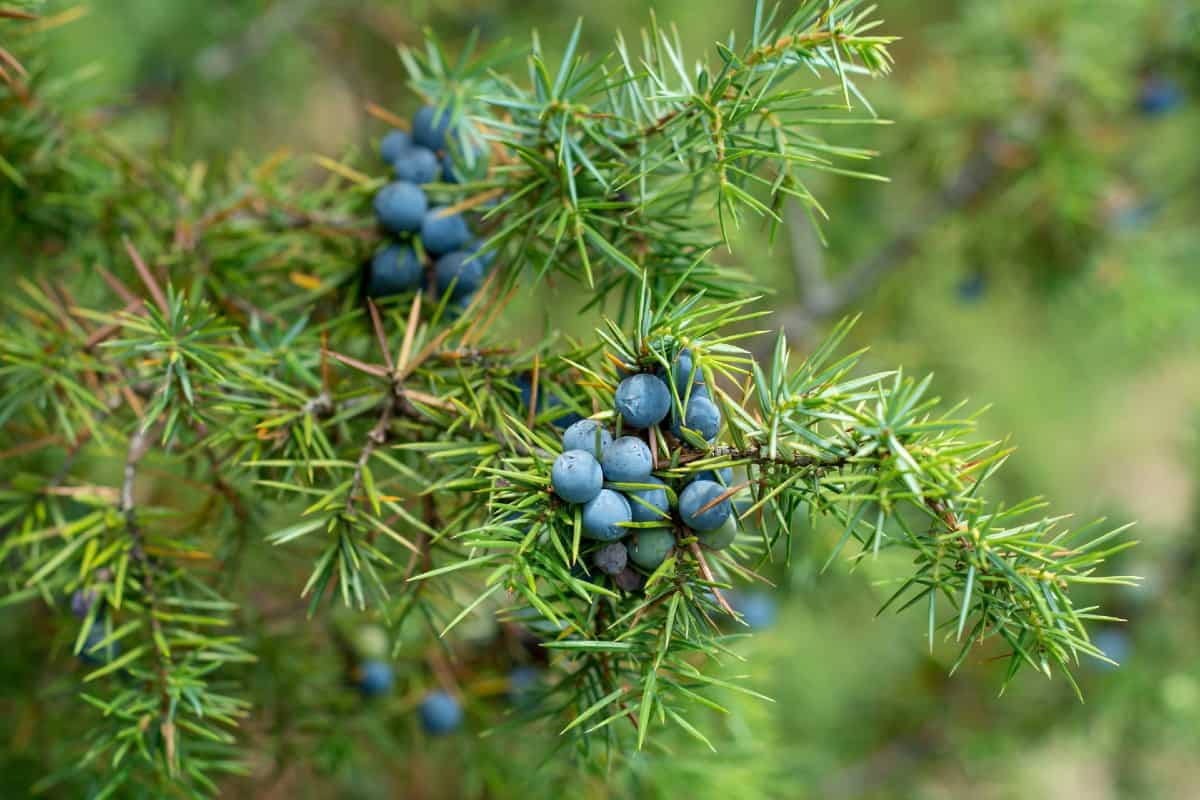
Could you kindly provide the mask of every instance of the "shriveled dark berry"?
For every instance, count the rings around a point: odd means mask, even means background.
[[[621,572],[626,566],[628,558],[628,553],[625,545],[620,542],[613,542],[604,546],[593,554],[592,559],[596,568],[607,575],[614,576]]]
[[[615,584],[623,591],[632,593],[641,590],[645,583],[645,577],[635,570],[628,566],[613,578]]]

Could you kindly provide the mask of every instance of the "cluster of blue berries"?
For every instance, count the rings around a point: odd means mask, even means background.
[[[494,254],[480,252],[480,243],[474,238],[464,217],[445,206],[431,205],[424,186],[433,182],[454,183],[459,181],[448,145],[454,133],[450,128],[451,110],[424,106],[414,116],[411,134],[398,130],[391,131],[381,140],[380,155],[393,169],[395,179],[379,190],[372,203],[381,227],[396,239],[379,250],[372,258],[366,283],[366,295],[377,298],[427,287],[430,268],[439,297],[449,292],[453,303],[465,307],[482,283]]]
[[[599,544],[591,554],[592,565],[625,591],[637,591],[643,583],[641,571],[653,571],[667,559],[677,543],[677,536],[695,536],[704,547],[716,550],[727,548],[738,534],[728,493],[732,469],[694,473],[684,485],[673,487],[652,474],[654,463],[649,445],[638,435],[615,436],[597,421],[583,418],[569,426],[562,435],[563,453],[556,458],[551,471],[551,486],[560,499],[581,507],[581,535]],[[684,428],[710,442],[718,435],[722,416],[701,381],[697,381],[690,354],[685,349],[675,361],[670,376],[687,411],[679,415],[664,373],[658,374],[643,372],[625,376],[615,392],[615,405],[621,427],[645,430],[669,421],[673,433],[681,439]]]

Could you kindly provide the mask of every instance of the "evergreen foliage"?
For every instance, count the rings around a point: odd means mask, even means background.
[[[256,701],[247,688],[259,628],[237,603],[244,560],[261,551],[311,564],[306,583],[294,587],[315,627],[338,603],[395,631],[388,654],[334,637],[347,656],[346,681],[376,699],[401,685],[428,735],[492,724],[443,654],[414,660],[412,631],[445,644],[458,664],[492,655],[462,631],[474,615],[493,615],[527,633],[547,667],[522,693],[518,726],[547,718],[584,760],[611,765],[673,728],[716,750],[697,713],[723,710],[718,693],[752,691],[715,673],[743,628],[765,625],[771,614],[734,602],[770,560],[787,559],[812,520],[833,518],[843,532],[826,565],[901,551],[911,566],[881,611],[916,609],[927,618],[928,647],[941,636],[959,642],[958,666],[976,647],[1005,660],[1005,685],[1023,668],[1070,677],[1082,658],[1106,659],[1087,631],[1105,612],[1072,601],[1075,588],[1128,582],[1102,569],[1129,542],[1100,525],[1069,526],[1035,499],[1006,508],[988,501],[987,487],[1010,450],[973,438],[974,414],[936,399],[930,379],[861,369],[862,353],[842,353],[849,321],[800,361],[780,333],[755,360],[766,312],[760,287],[728,262],[735,229],[760,222],[772,235],[792,201],[819,221],[826,211],[805,183],[811,175],[877,179],[863,164],[872,154],[816,132],[874,122],[859,81],[889,72],[891,42],[861,2],[836,0],[776,8],[758,1],[747,29],[695,64],[669,29],[652,20],[637,48],[622,40],[600,58],[581,52],[579,26],[554,64],[538,43],[452,57],[436,41],[401,54],[422,107],[411,123],[412,142],[439,157],[413,156],[402,136],[383,131],[382,159],[233,159],[223,172],[131,154],[74,110],[78,89],[40,64],[38,41],[68,19],[15,10],[0,19],[0,237],[5,261],[34,264],[4,295],[0,371],[1,523],[5,606],[54,608],[64,647],[86,663],[74,713],[94,714],[89,737],[40,787],[79,786],[110,796],[213,795],[224,776],[249,769],[240,729]],[[518,346],[497,331],[511,296],[532,281],[577,281],[603,322],[589,341],[555,335]],[[567,462],[591,468],[582,487],[559,475]]]

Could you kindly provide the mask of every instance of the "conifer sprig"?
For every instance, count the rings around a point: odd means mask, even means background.
[[[860,374],[859,354],[839,355],[849,322],[795,366],[782,336],[765,364],[747,348],[764,313],[748,277],[710,257],[749,211],[773,226],[787,197],[824,214],[802,180],[808,170],[864,178],[851,164],[870,155],[813,134],[864,100],[854,80],[889,70],[888,42],[860,2],[803,2],[790,14],[757,2],[750,37],[720,44],[711,62],[689,67],[676,36],[653,21],[636,56],[624,41],[600,58],[580,53],[578,27],[558,65],[549,64],[535,37],[526,49],[524,83],[508,77],[499,52],[451,58],[437,42],[402,54],[418,93],[452,114],[450,153],[464,180],[425,187],[435,201],[472,216],[497,264],[473,301],[458,304],[431,279],[396,296],[365,300],[363,263],[385,239],[370,217],[371,196],[385,184],[363,165],[318,156],[322,180],[304,177],[315,161],[276,155],[258,164],[235,158],[221,176],[200,165],[144,164],[74,121],[30,54],[28,87],[1,82],[0,129],[0,202],[17,224],[20,257],[34,266],[0,302],[11,335],[0,341],[0,450],[12,467],[0,492],[4,604],[85,599],[70,649],[88,662],[83,699],[101,715],[78,766],[104,775],[101,794],[128,787],[214,794],[220,774],[243,770],[234,728],[252,711],[241,682],[251,661],[239,568],[249,554],[305,559],[308,575],[294,585],[308,618],[328,614],[334,601],[424,639],[410,652],[392,648],[411,686],[457,691],[477,654],[461,630],[476,615],[492,615],[536,638],[553,676],[520,724],[547,717],[582,753],[648,746],[669,725],[716,749],[696,711],[724,712],[720,691],[752,692],[720,666],[737,659],[738,615],[728,591],[791,555],[799,539],[828,519],[841,532],[828,561],[899,551],[913,563],[884,609],[924,608],[931,648],[939,631],[962,642],[956,668],[977,645],[1008,659],[1005,683],[1024,665],[1070,674],[1080,655],[1098,656],[1085,623],[1104,616],[1071,600],[1075,587],[1128,580],[1101,574],[1105,560],[1129,544],[1091,527],[1068,533],[1033,500],[1007,509],[986,502],[982,489],[1007,455],[997,444],[972,441],[972,419],[940,408],[929,385],[895,372]],[[552,472],[567,424],[588,417],[621,436],[634,428],[614,407],[618,385],[634,372],[660,376],[670,395],[670,416],[638,431],[670,507],[654,520],[622,523],[630,535],[665,528],[673,538],[663,558],[622,584],[598,577],[580,509],[555,493]],[[588,286],[582,305],[607,315],[595,333],[515,344],[496,330],[514,293],[555,272]],[[732,541],[717,547],[683,524],[679,496],[703,472],[724,483],[697,514],[730,500],[736,513]],[[686,411],[704,393],[720,413],[720,433],[707,438]],[[609,487],[631,495],[660,484],[616,480]]]

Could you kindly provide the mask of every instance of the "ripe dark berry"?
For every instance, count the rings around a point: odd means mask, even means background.
[[[660,521],[668,519],[669,501],[664,482],[652,475],[640,482],[654,484],[662,488],[631,490],[625,492],[630,505],[633,522],[639,522]]]
[[[602,541],[614,541],[623,537],[629,531],[621,524],[631,522],[631,514],[628,502],[622,494],[609,489],[602,489],[596,497],[584,505],[582,516],[582,533],[587,538]]]
[[[461,300],[469,296],[479,288],[483,280],[482,267],[479,261],[466,251],[455,251],[440,257],[435,264],[435,271],[438,290],[443,294],[453,286],[451,298],[455,300]]]
[[[640,590],[645,585],[645,578],[639,572],[629,567],[627,567],[614,577],[614,583],[623,591],[632,593]]]
[[[451,154],[448,151],[441,156],[440,160],[443,182],[451,184],[457,184],[462,183],[462,178]]]
[[[594,553],[592,557],[593,563],[599,571],[614,577],[626,567],[628,556],[626,546],[618,541],[606,545]]]
[[[437,155],[432,151],[424,147],[414,146],[400,153],[392,163],[395,176],[397,180],[418,184],[426,184],[437,180],[440,170],[440,165]]]
[[[683,426],[690,430],[694,431],[707,441],[711,441],[715,439],[719,431],[721,423],[721,416],[716,404],[706,397],[698,396],[694,394],[688,402]],[[677,436],[681,436],[681,430],[677,419],[671,429]]]
[[[532,705],[536,702],[541,678],[541,671],[534,666],[521,664],[513,667],[508,676],[508,688],[506,693],[508,701],[513,705],[523,707]]]
[[[600,494],[603,484],[603,474],[600,464],[592,454],[584,450],[578,449],[565,452],[558,456],[552,467],[552,483],[555,493],[565,501],[575,504],[583,504],[593,500]]]
[[[435,255],[444,255],[463,248],[470,240],[470,232],[464,218],[458,213],[446,213],[446,207],[439,206],[428,209],[420,225],[420,236],[426,251]]]
[[[407,245],[390,244],[377,252],[372,259],[366,293],[371,297],[377,298],[401,293],[419,288],[424,273],[422,265],[414,250]]]
[[[458,699],[444,691],[439,690],[428,693],[419,706],[419,714],[423,729],[428,734],[436,736],[445,735],[451,733],[459,728],[463,719],[463,711]]]
[[[603,576],[596,570],[589,571],[582,562],[577,562],[571,569],[570,574],[573,578],[590,583],[594,585],[602,585],[603,581]]]
[[[691,477],[691,481],[702,480],[706,480],[716,482],[727,487],[732,485],[733,475],[732,467],[724,467],[717,470],[704,470],[694,473]]]
[[[685,348],[680,351],[672,365],[671,372],[677,391],[681,399],[686,397],[689,380],[697,385],[704,385],[703,373],[696,367],[690,350]],[[693,391],[693,396],[696,390],[694,386]]]
[[[434,151],[440,151],[446,149],[446,136],[453,118],[452,110],[448,108],[439,109],[432,106],[424,106],[415,113],[412,128],[412,140],[416,144]]]
[[[558,415],[553,418],[552,423],[556,428],[564,431],[572,425],[583,419],[582,415],[569,409],[567,413]],[[566,403],[558,396],[547,392],[541,405],[544,410],[551,410],[566,407]]]
[[[959,281],[956,291],[959,301],[965,304],[975,303],[983,298],[987,290],[987,279],[983,272],[977,270],[966,276]]]
[[[582,450],[587,452],[597,459],[601,458],[604,451],[613,441],[612,435],[598,422],[588,419],[584,419],[576,422],[567,428],[562,437],[563,450]]]
[[[408,133],[394,128],[381,139],[379,150],[382,160],[386,163],[391,164],[405,151],[411,147],[411,138]]]
[[[697,531],[713,531],[721,527],[730,514],[730,502],[728,498],[724,498],[710,508],[702,510],[725,492],[726,488],[715,482],[709,481],[694,481],[686,486],[679,496],[679,513],[685,525]]]
[[[629,559],[644,569],[653,570],[662,564],[675,545],[675,538],[673,532],[668,528],[637,529],[629,539],[628,550]]]
[[[471,254],[480,262],[483,272],[487,272],[495,261],[496,251],[492,250],[482,251],[483,242],[478,240],[473,240],[464,246],[463,250]]]
[[[424,191],[415,184],[397,181],[386,185],[377,193],[373,201],[374,209],[381,225],[387,230],[393,233],[414,233],[420,230],[428,208],[428,202]]]
[[[671,395],[667,384],[661,379],[648,373],[640,373],[623,379],[615,392],[615,405],[625,424],[635,428],[645,428],[658,424],[666,417],[671,407]]]
[[[70,599],[70,605],[72,613],[78,618],[82,619],[87,616],[97,599],[97,592],[93,589],[78,589],[72,595]]]
[[[731,606],[740,614],[747,625],[753,629],[761,629],[769,626],[774,622],[777,615],[777,604],[771,595],[763,591],[751,591],[747,592],[730,592],[727,598]]]
[[[697,540],[704,547],[711,550],[722,550],[730,546],[736,538],[738,530],[733,514],[730,514],[719,528],[709,531],[696,531]]]
[[[386,661],[371,659],[362,663],[357,672],[357,687],[364,696],[373,697],[384,695],[391,690],[394,680],[394,675],[391,665]]]
[[[120,643],[115,641],[106,644],[101,647],[96,647],[106,638],[107,634],[101,625],[95,624],[90,629],[78,654],[79,659],[86,664],[97,666],[109,663],[121,653]]]
[[[1160,76],[1150,76],[1144,80],[1138,92],[1136,104],[1139,111],[1146,116],[1157,116],[1165,114],[1173,110],[1183,102],[1183,94],[1178,85],[1168,78]]]
[[[605,478],[612,482],[627,482],[631,483],[644,482],[650,475],[652,467],[651,453],[647,444],[637,437],[624,436],[617,439],[602,453],[602,465]]]

